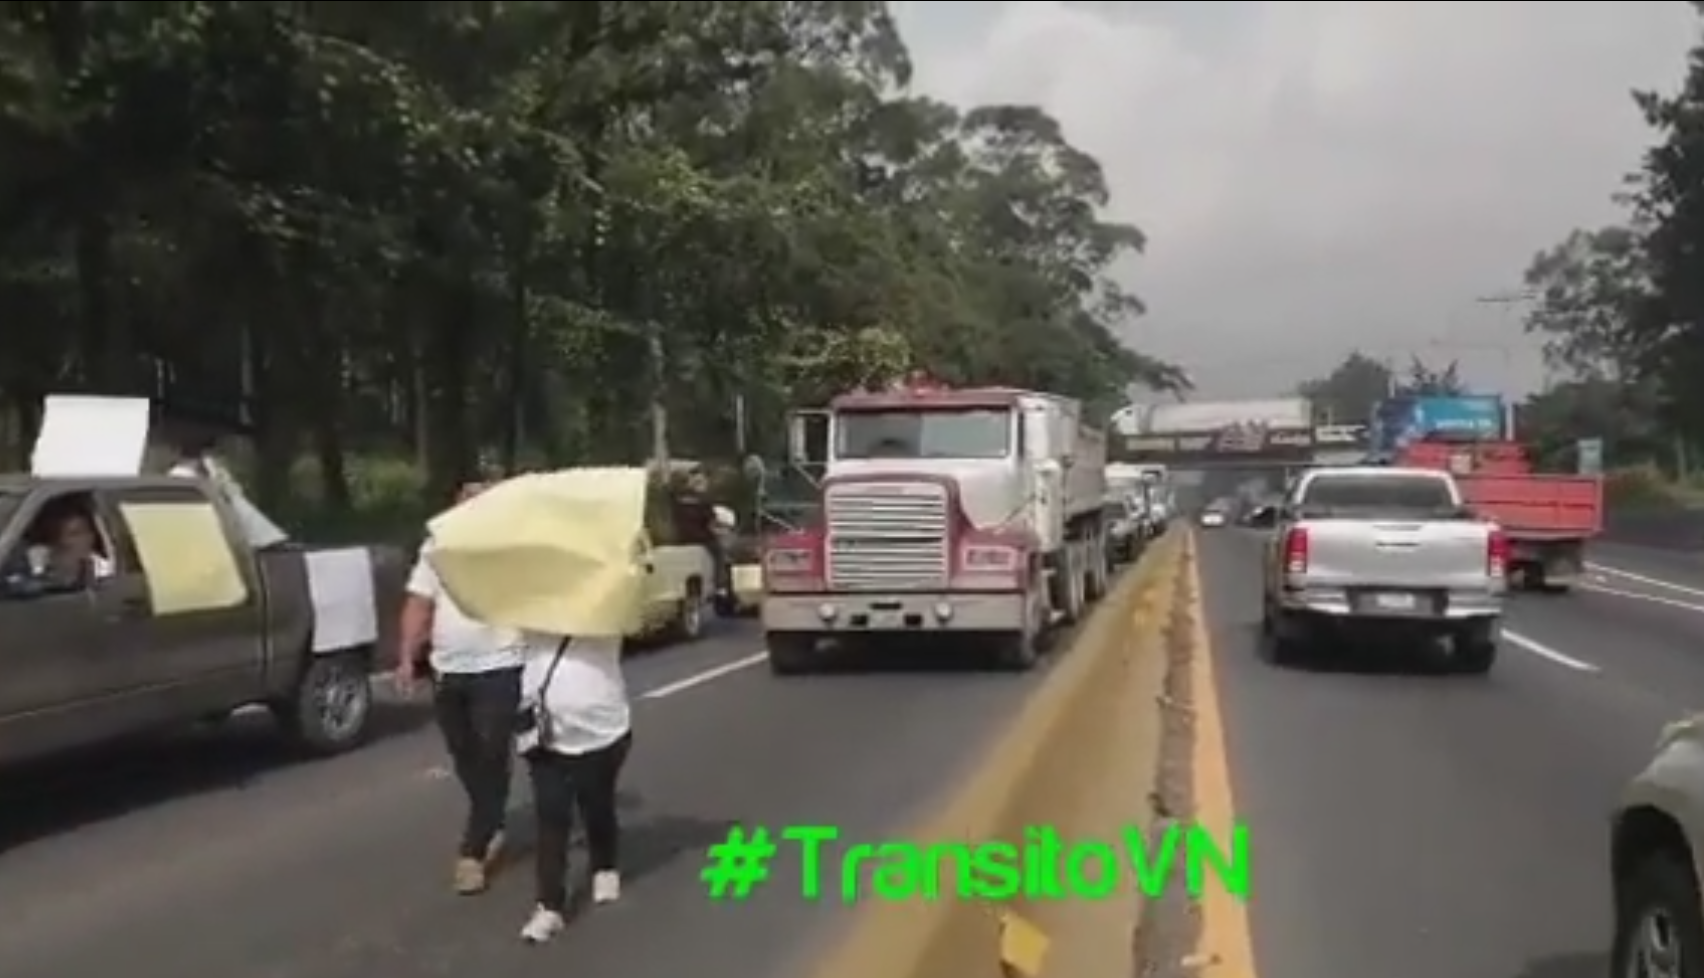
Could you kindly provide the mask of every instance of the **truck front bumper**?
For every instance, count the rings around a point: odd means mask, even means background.
[[[784,595],[768,594],[763,601],[761,615],[766,632],[806,632],[820,635],[889,632],[1023,632],[1033,627],[1028,620],[1031,598],[1022,592],[998,593],[937,592],[933,593],[839,593]]]

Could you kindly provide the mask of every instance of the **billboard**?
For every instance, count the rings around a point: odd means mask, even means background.
[[[1371,451],[1376,455],[1387,455],[1414,441],[1430,436],[1439,436],[1471,441],[1502,438],[1504,423],[1504,404],[1502,398],[1492,395],[1465,396],[1417,396],[1390,398],[1376,406],[1371,425]]]

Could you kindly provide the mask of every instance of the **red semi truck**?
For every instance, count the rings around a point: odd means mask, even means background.
[[[1604,508],[1603,482],[1600,476],[1536,473],[1523,446],[1511,441],[1464,442],[1429,437],[1404,447],[1394,460],[1398,465],[1451,471],[1468,503],[1480,516],[1501,526],[1511,544],[1509,571],[1511,584],[1526,590],[1565,591],[1584,570],[1586,542],[1602,531]]]

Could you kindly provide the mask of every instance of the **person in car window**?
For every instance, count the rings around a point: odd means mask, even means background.
[[[101,553],[101,539],[90,516],[82,511],[68,511],[59,517],[54,527],[51,562],[56,571],[78,581],[99,580],[110,576],[113,571],[112,561]]]

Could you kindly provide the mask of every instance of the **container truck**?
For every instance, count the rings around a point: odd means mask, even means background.
[[[812,671],[828,641],[850,650],[925,636],[965,639],[1007,669],[1033,668],[1053,627],[1077,620],[1110,584],[1105,435],[1084,423],[1081,403],[1055,394],[998,387],[955,389],[913,381],[886,391],[850,393],[834,399],[827,410],[793,412],[790,454],[795,465],[812,465],[806,433],[824,433],[821,517],[813,524],[773,535],[765,539],[763,621],[771,670],[783,675]]]

